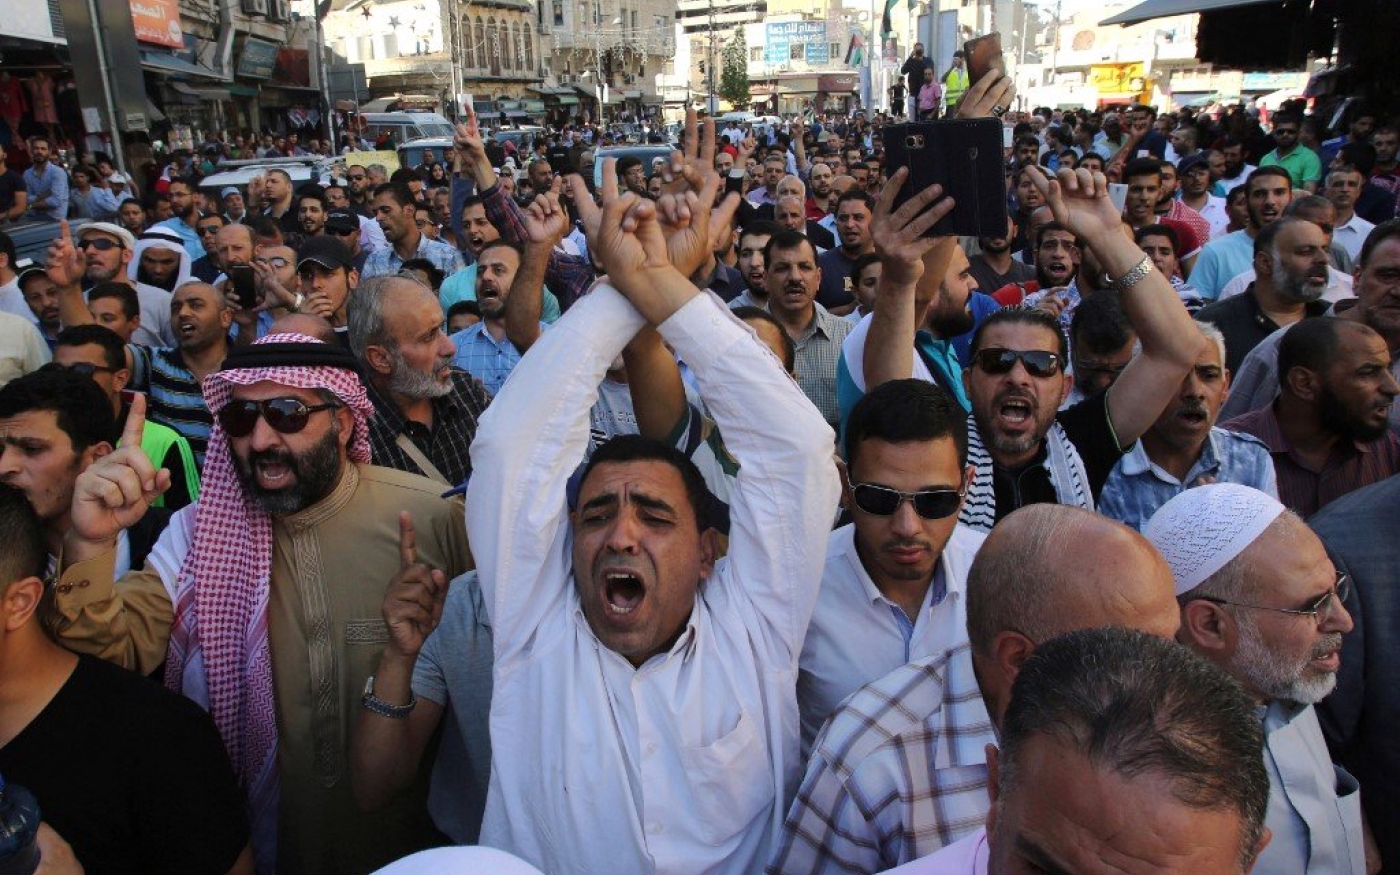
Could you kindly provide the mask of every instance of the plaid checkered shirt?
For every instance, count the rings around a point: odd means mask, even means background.
[[[818,737],[805,776],[786,819],[776,850],[766,870],[769,875],[844,875],[879,872],[925,856],[981,828],[989,808],[985,745],[997,741],[974,676],[970,644],[964,643],[948,651],[915,660],[855,692],[833,716]]]

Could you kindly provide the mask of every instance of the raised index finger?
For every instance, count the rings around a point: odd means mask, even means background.
[[[143,439],[146,408],[146,396],[141,393],[134,393],[127,417],[120,440],[120,445],[124,447],[140,447]]]
[[[60,220],[60,238],[63,243],[70,246],[72,242],[70,226],[67,220]]]
[[[401,511],[399,515],[399,544],[401,564],[401,568],[407,568],[417,563],[416,542],[416,535],[411,515],[408,511]]]

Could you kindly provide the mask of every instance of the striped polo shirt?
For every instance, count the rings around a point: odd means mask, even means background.
[[[199,382],[185,365],[181,349],[172,347],[154,348],[132,344],[128,346],[132,356],[133,365],[130,389],[145,393],[148,397],[147,415],[151,420],[168,426],[187,439],[194,453],[197,464],[202,468],[213,421],[205,402]]]

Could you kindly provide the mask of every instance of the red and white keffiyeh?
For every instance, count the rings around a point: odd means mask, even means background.
[[[217,414],[230,401],[233,388],[266,381],[300,389],[328,389],[352,412],[355,422],[347,453],[354,462],[370,462],[367,420],[374,409],[356,372],[345,367],[291,365],[224,370],[208,375],[203,382],[204,401],[215,418],[207,452],[191,547],[179,572],[165,679],[166,685],[208,708],[248,797],[253,846],[259,873],[273,873],[276,859],[278,784],[277,763],[278,740],[268,631],[268,609],[273,540],[271,519],[243,491]],[[316,338],[299,334],[276,334],[261,339],[254,344],[322,344]]]

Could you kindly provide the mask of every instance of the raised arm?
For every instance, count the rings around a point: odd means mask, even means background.
[[[49,247],[45,263],[47,276],[55,285],[59,293],[60,321],[64,327],[93,324],[95,320],[88,308],[80,285],[85,271],[85,260],[82,253],[73,244],[68,220],[61,220],[59,235]]]
[[[497,671],[503,670],[511,660],[527,655],[531,646],[548,646],[548,641],[535,642],[535,634],[551,615],[560,617],[572,585],[566,493],[568,478],[581,460],[588,440],[589,414],[608,366],[642,325],[643,319],[614,288],[601,286],[570,309],[531,347],[481,418],[472,448],[473,472],[467,495],[467,527],[492,628]]]
[[[1056,179],[1048,178],[1038,167],[1029,171],[1049,203],[1054,217],[1087,243],[1109,277],[1118,280],[1145,264],[1146,274],[1122,292],[1123,306],[1143,348],[1108,390],[1107,400],[1110,422],[1121,448],[1129,447],[1150,427],[1177,391],[1207,341],[1194,327],[1191,317],[1170,284],[1123,231],[1121,217],[1109,197],[1105,175],[1084,170],[1061,171]]]
[[[955,204],[951,198],[941,198],[941,187],[933,186],[914,196],[897,210],[892,209],[895,196],[908,179],[908,169],[900,168],[890,178],[877,201],[872,221],[872,234],[882,267],[875,307],[868,329],[862,360],[866,392],[888,381],[909,378],[914,369],[914,341],[919,322],[942,283],[957,238],[925,238],[923,232],[949,213]]]
[[[528,210],[522,214],[523,256],[506,299],[505,312],[506,335],[522,354],[531,347],[539,337],[546,269],[554,248],[569,230],[568,214],[558,200],[562,181],[556,178],[552,191],[537,197]]]

